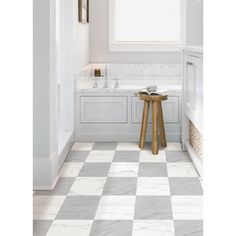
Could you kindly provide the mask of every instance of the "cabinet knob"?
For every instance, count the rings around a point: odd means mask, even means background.
[[[187,64],[188,65],[195,65],[193,63],[188,61]]]

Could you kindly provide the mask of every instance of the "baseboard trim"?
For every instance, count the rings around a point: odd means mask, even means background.
[[[140,134],[139,133],[131,134],[110,134],[102,133],[104,134],[86,133],[79,133],[76,138],[75,141],[79,141],[90,142],[88,141],[97,142],[138,142]],[[167,133],[166,136],[167,141],[170,142],[180,142],[180,138],[181,138],[179,133]],[[150,134],[147,134],[146,141],[149,142],[153,139],[152,138]]]
[[[59,171],[63,164],[66,158],[69,153],[69,151],[70,151],[75,139],[74,137],[74,133],[71,133],[71,134],[69,138],[66,143],[66,144],[62,150],[58,157],[58,171]]]
[[[201,177],[203,177],[203,163],[199,156],[194,150],[188,141],[186,141],[184,147],[185,145],[186,150],[188,153],[190,157],[193,162],[194,165],[198,172]]]
[[[58,180],[58,157],[57,152],[55,152],[48,158],[34,158],[33,163],[34,168],[33,169],[33,190],[52,190],[55,186]]]
[[[57,176],[55,180],[51,186],[35,186],[33,187],[33,191],[38,191],[43,190],[47,191],[45,190],[53,190],[55,187],[58,181],[59,177]]]

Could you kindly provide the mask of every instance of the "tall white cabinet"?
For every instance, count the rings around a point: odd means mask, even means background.
[[[190,132],[192,126],[196,132],[194,139],[199,139],[203,137],[203,52],[202,47],[185,47],[182,49],[183,75],[183,103],[182,126],[182,140],[183,148],[186,149],[194,163],[200,175],[202,175],[202,157],[196,149],[192,144],[192,139]],[[202,146],[202,143],[198,144]]]

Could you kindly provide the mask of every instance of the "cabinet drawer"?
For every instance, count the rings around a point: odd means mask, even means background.
[[[179,123],[179,97],[168,97],[168,100],[163,102],[162,101],[162,105],[164,120],[165,123]],[[140,100],[136,97],[132,97],[132,123],[141,123],[142,119],[143,108],[143,104],[144,102]],[[150,123],[152,119],[151,112],[152,108],[150,103],[149,114],[149,121]]]
[[[128,105],[127,97],[102,97],[98,96],[100,97],[81,97],[80,100],[80,122],[83,123],[127,123],[128,121],[127,107]]]

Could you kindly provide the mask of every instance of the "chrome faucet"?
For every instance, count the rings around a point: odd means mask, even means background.
[[[109,88],[108,79],[108,64],[106,64],[106,66],[104,70],[104,78],[105,80],[103,88]]]
[[[115,81],[116,79],[115,83],[114,88],[119,88],[118,79],[116,77]]]

